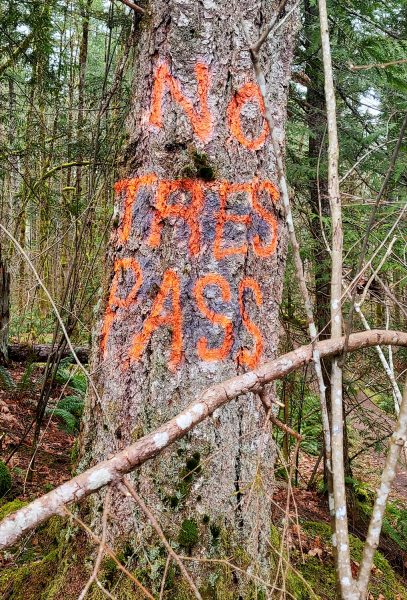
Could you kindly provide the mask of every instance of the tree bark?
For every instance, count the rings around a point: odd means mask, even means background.
[[[113,231],[108,252],[106,272],[111,272],[93,365],[99,397],[89,395],[82,435],[82,468],[89,466],[151,431],[186,407],[205,387],[249,370],[260,362],[275,355],[278,341],[278,318],[286,251],[286,232],[282,220],[276,182],[276,166],[261,96],[258,90],[236,7],[227,0],[195,2],[154,0],[140,32],[124,177],[117,185],[117,228]],[[212,420],[191,432],[174,453],[165,453],[157,463],[143,466],[135,480],[136,490],[160,517],[162,529],[182,546],[180,533],[186,521],[196,523],[199,535],[188,550],[206,555],[215,548],[225,553],[244,548],[258,573],[267,573],[266,545],[270,526],[270,506],[267,498],[272,493],[274,453],[270,432],[264,427],[264,410],[256,394],[251,393],[222,409]],[[296,21],[292,16],[264,45],[264,64],[276,127],[283,146],[286,102]],[[114,492],[115,522],[110,535],[131,540],[140,566],[146,564],[146,546],[149,536],[142,516],[122,494]],[[255,40],[274,13],[270,3],[263,0],[255,6],[247,0],[238,4]],[[202,570],[195,568],[198,585],[203,585]],[[239,594],[247,597],[238,582]]]
[[[3,259],[0,246],[0,364],[7,364],[9,358],[8,353],[8,338],[10,307],[10,275],[7,269],[7,265]]]

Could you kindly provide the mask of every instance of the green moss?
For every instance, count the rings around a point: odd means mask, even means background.
[[[78,460],[79,458],[79,441],[80,440],[76,439],[73,444],[72,447],[70,454],[70,458],[72,466],[75,468]]]
[[[195,452],[192,456],[187,458],[186,461],[186,468],[188,472],[187,476],[191,476],[193,472],[199,472],[201,471],[200,460],[200,454],[199,452]]]
[[[212,537],[213,543],[216,544],[218,543],[220,536],[221,532],[221,528],[217,525],[213,523],[210,526],[210,530]]]
[[[3,461],[0,461],[0,497],[6,495],[9,491],[11,487],[12,481],[10,472],[8,468]]]
[[[181,172],[181,177],[192,179],[201,179],[205,181],[214,181],[216,178],[216,172],[213,166],[212,166],[208,157],[205,153],[200,153],[194,148],[189,150],[190,162],[185,166],[183,168]]]
[[[301,526],[309,537],[318,537],[324,544],[331,555],[321,563],[317,557],[305,555],[305,562],[296,565],[297,569],[320,598],[336,598],[336,585],[335,568],[333,556],[333,549],[331,543],[332,536],[330,527],[327,523],[313,522],[304,522]],[[397,577],[389,562],[377,551],[374,560],[375,569],[372,574],[369,591],[375,598],[381,594],[386,598],[394,598],[398,593],[401,600],[407,600],[407,592]],[[354,563],[360,563],[363,551],[363,542],[350,534],[350,546],[351,558]],[[298,596],[304,599],[309,596]]]
[[[185,458],[185,465],[179,469],[177,482],[175,488],[174,493],[163,498],[164,502],[171,508],[174,509],[179,508],[183,501],[189,496],[194,479],[201,473],[202,468],[200,464],[201,456],[199,452],[194,452],[193,454]],[[181,456],[186,452],[182,449],[178,449],[178,456]]]
[[[196,171],[196,176],[201,179],[205,181],[212,181],[216,179],[215,171],[213,167],[212,167],[206,154],[200,153],[196,151],[192,155],[193,160]]]
[[[54,576],[58,562],[58,554],[55,548],[50,553],[40,560],[34,561],[19,567],[12,567],[3,569],[0,578],[0,594],[10,600],[42,600],[47,598],[46,586]]]
[[[199,531],[198,526],[196,521],[192,519],[186,519],[182,522],[178,537],[178,543],[183,547],[190,551],[194,545],[198,542],[199,536]]]
[[[0,507],[0,521],[10,514],[24,507],[27,503],[17,499],[13,500],[4,504]]]
[[[382,527],[382,535],[387,536],[390,540],[396,544],[405,552],[407,552],[407,509],[394,502],[388,502],[387,504]],[[363,518],[370,521],[373,509],[373,494],[366,498],[358,499],[357,506]]]

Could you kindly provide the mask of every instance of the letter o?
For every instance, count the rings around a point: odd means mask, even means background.
[[[227,114],[230,130],[234,137],[244,146],[249,149],[254,151],[260,148],[264,143],[270,131],[267,121],[264,119],[263,129],[257,138],[252,140],[248,139],[242,129],[241,122],[241,112],[244,106],[248,102],[257,101],[264,117],[265,111],[264,102],[259,88],[256,84],[249,82],[238,90],[230,102],[227,109]]]

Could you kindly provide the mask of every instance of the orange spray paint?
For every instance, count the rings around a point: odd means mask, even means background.
[[[163,100],[166,89],[168,89],[173,100],[177,102],[182,108],[190,121],[195,134],[201,141],[206,142],[210,139],[213,131],[213,119],[208,104],[209,76],[209,69],[204,63],[198,62],[195,67],[195,72],[197,83],[197,90],[200,103],[200,113],[194,109],[193,102],[184,95],[177,79],[172,76],[166,63],[159,65],[155,73],[152,95],[150,116],[149,123],[161,128],[163,125],[162,108]]]
[[[192,255],[197,255],[200,250],[200,236],[199,217],[204,205],[204,196],[202,184],[197,180],[185,179],[183,180],[163,180],[159,182],[156,197],[155,206],[156,210],[153,219],[149,237],[147,242],[151,247],[156,248],[160,245],[162,225],[162,221],[171,217],[182,218],[188,225],[190,233],[189,242],[189,250]],[[191,194],[191,200],[187,205],[181,204],[167,204],[170,197],[173,192],[185,192]]]
[[[145,349],[153,333],[159,328],[166,325],[170,327],[172,331],[171,354],[170,353],[169,367],[173,370],[178,366],[181,360],[183,339],[182,328],[182,316],[180,300],[180,282],[179,277],[173,270],[167,270],[164,274],[161,286],[153,303],[151,311],[143,324],[142,331],[134,337],[129,355],[130,361],[138,361]],[[172,301],[171,311],[165,308],[166,301],[171,295]]]
[[[137,260],[130,258],[123,258],[116,260],[114,267],[114,277],[111,286],[108,303],[107,303],[100,342],[102,353],[105,354],[108,337],[114,320],[116,315],[116,309],[119,308],[127,309],[135,300],[137,294],[141,286],[143,279],[141,268]],[[124,270],[132,270],[135,277],[135,281],[132,288],[129,293],[125,298],[120,298],[118,295],[119,278]]]
[[[214,256],[218,261],[227,256],[238,254],[246,254],[248,248],[246,244],[236,247],[228,247],[224,248],[222,244],[225,222],[242,223],[246,225],[250,224],[252,218],[248,215],[235,215],[231,214],[226,211],[227,197],[231,194],[241,192],[247,193],[251,196],[251,184],[233,184],[225,182],[220,182],[217,187],[219,194],[220,208],[216,215],[216,224],[214,246]]]
[[[265,114],[264,102],[259,87],[255,84],[249,81],[238,90],[230,102],[227,108],[227,114],[230,130],[234,137],[245,147],[253,151],[258,150],[264,143],[270,131],[267,121],[264,119],[263,128],[258,137],[252,140],[246,137],[241,125],[241,111],[246,103],[256,101],[259,105],[262,114]]]
[[[264,345],[262,335],[260,329],[251,320],[244,307],[244,291],[247,289],[251,289],[253,293],[257,306],[262,306],[263,300],[261,290],[257,282],[252,277],[245,277],[239,284],[238,292],[239,294],[239,304],[243,322],[246,328],[252,335],[255,341],[253,350],[251,353],[249,350],[245,349],[240,350],[237,359],[238,363],[246,366],[251,369],[255,368],[258,364],[262,354]]]
[[[157,176],[154,174],[147,174],[137,178],[127,179],[119,181],[115,184],[115,190],[117,194],[122,193],[125,189],[126,193],[124,207],[123,217],[121,225],[118,231],[119,242],[123,243],[127,242],[131,231],[133,206],[136,200],[138,191],[141,187],[154,185],[157,181]]]
[[[198,279],[194,288],[194,294],[198,308],[205,317],[214,324],[224,328],[224,339],[222,345],[218,348],[212,349],[208,348],[207,338],[203,337],[198,340],[197,347],[198,356],[205,361],[221,360],[227,357],[230,352],[233,341],[233,328],[232,321],[226,316],[215,312],[208,307],[203,294],[205,289],[209,285],[215,285],[220,288],[223,301],[230,302],[231,298],[231,291],[228,282],[222,276],[212,273]]]
[[[274,204],[278,201],[279,194],[275,186],[269,181],[257,182],[256,180],[253,184],[253,191],[252,200],[254,209],[269,226],[271,235],[270,241],[266,245],[262,245],[259,235],[255,235],[252,240],[254,252],[260,257],[265,258],[274,253],[277,245],[277,222],[275,216],[261,205],[258,198],[259,192],[265,190],[270,196]]]

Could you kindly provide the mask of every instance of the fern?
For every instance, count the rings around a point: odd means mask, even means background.
[[[69,368],[69,364],[70,358],[68,357],[67,359],[63,359],[60,363],[55,378],[56,382],[61,385],[67,385],[73,389],[81,395],[85,395],[87,387],[87,381],[85,375],[81,372],[72,373]]]
[[[58,418],[61,422],[61,429],[67,433],[72,434],[76,431],[77,427],[77,419],[73,414],[66,410],[57,407],[54,409],[47,409],[47,413],[52,413],[53,416]]]
[[[16,389],[16,385],[12,377],[9,372],[4,366],[0,365],[0,386],[3,386],[7,391],[14,390]]]
[[[76,417],[79,418],[82,416],[84,404],[83,398],[78,396],[70,395],[72,396],[67,396],[61,400],[57,404],[57,408],[68,411]]]
[[[18,384],[18,389],[24,391],[31,387],[32,387],[33,384],[32,375],[35,368],[35,363],[31,363],[29,364],[28,364]]]
[[[83,412],[84,402],[82,397],[72,395],[59,400],[55,408],[47,408],[46,412],[59,419],[61,423],[61,429],[70,434],[74,434],[79,428],[79,422]]]

